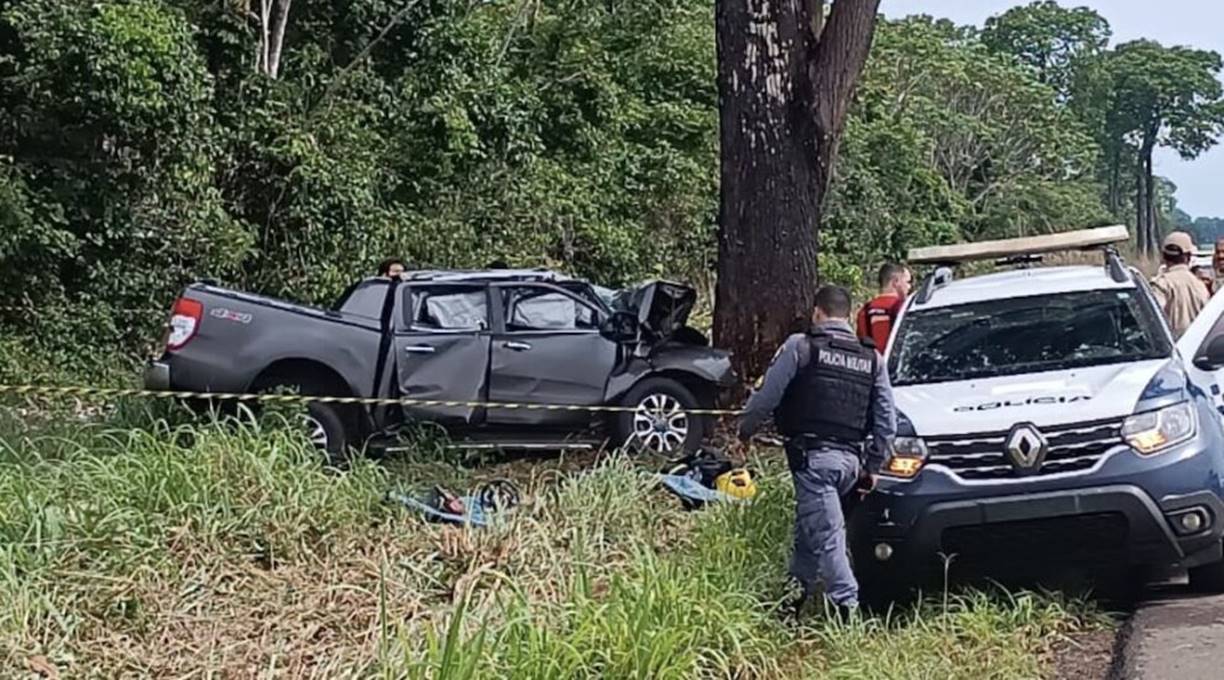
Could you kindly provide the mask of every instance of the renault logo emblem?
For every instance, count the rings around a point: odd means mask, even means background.
[[[1042,433],[1033,424],[1023,423],[1015,426],[1011,431],[1005,441],[1005,451],[1010,461],[1017,471],[1024,473],[1036,472],[1044,461],[1048,447],[1048,442]]]

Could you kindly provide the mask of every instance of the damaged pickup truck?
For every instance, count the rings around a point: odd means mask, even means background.
[[[687,413],[720,405],[720,395],[735,383],[728,353],[712,348],[701,333],[685,325],[697,295],[691,287],[660,281],[616,292],[552,272],[537,270],[489,271],[416,271],[394,278],[369,278],[352,285],[331,309],[314,308],[201,283],[190,285],[174,303],[162,355],[148,364],[144,381],[148,388],[211,392],[266,392],[290,387],[302,394],[468,402],[461,406],[360,406],[310,402],[306,417],[313,443],[334,458],[361,444],[386,446],[404,424],[426,421],[439,424],[462,446],[509,449],[594,447],[606,442],[667,454],[696,448],[712,427],[711,417]],[[585,410],[490,407],[488,402],[527,405],[626,406],[632,411],[604,412]]]

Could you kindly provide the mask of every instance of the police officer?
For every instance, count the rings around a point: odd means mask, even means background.
[[[859,340],[850,325],[851,299],[844,287],[825,286],[818,290],[811,331],[790,336],[776,354],[759,389],[750,397],[739,425],[739,439],[747,441],[771,413],[781,434],[787,439],[785,446],[796,492],[795,542],[789,573],[802,589],[789,604],[797,614],[820,580],[824,583],[825,596],[843,616],[858,607],[858,584],[850,567],[841,499],[857,489],[870,492],[895,436],[896,420],[891,386],[884,363],[870,339]],[[860,455],[869,434],[872,438],[863,471]]]

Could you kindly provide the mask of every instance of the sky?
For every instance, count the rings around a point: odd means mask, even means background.
[[[1062,6],[1089,6],[1103,16],[1111,25],[1114,44],[1140,38],[1149,38],[1166,45],[1184,45],[1224,53],[1224,1],[1218,0],[1077,0],[1058,0]],[[1159,149],[1154,157],[1155,173],[1171,180],[1178,186],[1177,199],[1180,207],[1192,216],[1224,216],[1224,147],[1217,146],[1194,161],[1183,161],[1175,152]],[[951,19],[960,24],[982,25],[986,18],[1001,13],[1011,7],[1029,3],[1012,0],[882,0],[881,10],[888,18],[897,18],[912,14],[927,14]]]

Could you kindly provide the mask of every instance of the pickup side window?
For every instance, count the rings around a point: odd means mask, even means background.
[[[506,332],[543,331],[598,331],[598,315],[594,308],[582,300],[547,287],[523,286],[502,289],[502,297]]]
[[[488,328],[487,293],[483,286],[425,286],[409,288],[408,315],[409,327],[414,330],[476,331]]]

